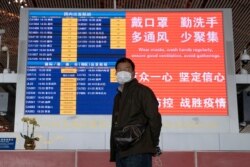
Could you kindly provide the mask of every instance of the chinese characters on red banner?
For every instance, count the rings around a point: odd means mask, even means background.
[[[159,102],[159,109],[162,114],[177,115],[227,115],[227,99],[226,86],[225,63],[224,47],[223,26],[222,12],[149,12],[128,12],[126,16],[127,39],[126,42],[126,56],[132,59],[136,64],[136,78],[141,82],[151,87],[155,92]]]

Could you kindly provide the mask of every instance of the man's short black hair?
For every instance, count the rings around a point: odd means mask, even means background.
[[[135,71],[135,66],[134,62],[130,59],[125,57],[118,59],[115,65],[115,69],[117,70],[117,67],[119,63],[123,63],[128,62],[131,66],[133,71]]]

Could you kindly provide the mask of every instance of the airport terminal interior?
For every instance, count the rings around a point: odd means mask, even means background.
[[[226,167],[249,166],[250,146],[249,142],[250,128],[250,8],[250,0],[0,0],[0,166],[27,166],[77,166],[92,167],[103,166],[112,167],[116,164],[109,162],[110,138],[110,130],[113,100],[118,83],[116,79],[115,62],[118,58],[132,55],[131,50],[141,51],[141,46],[133,38],[131,29],[141,27],[131,20],[144,20],[142,32],[149,27],[152,31],[144,33],[143,50],[149,45],[150,51],[144,53],[147,59],[140,59],[140,55],[134,59],[138,64],[140,72],[145,75],[144,67],[151,72],[155,70],[159,75],[152,76],[153,80],[162,99],[157,97],[163,124],[160,139],[160,145],[163,151],[161,158],[153,157],[153,167],[171,166],[176,167]],[[28,122],[23,119],[26,115],[36,118],[41,126],[37,129],[36,134],[41,138],[34,147],[35,151],[26,151],[25,145],[26,140],[21,133],[29,132]],[[187,28],[180,36],[190,37],[188,31],[193,33],[194,40],[189,43],[182,42],[180,37],[168,45],[167,32],[176,32],[176,28],[168,29],[167,20],[178,29]],[[205,32],[205,28],[209,28],[207,37],[211,31],[221,39],[212,38],[195,44],[195,32],[199,28]],[[189,17],[183,15],[193,17],[191,22],[206,18],[205,27],[180,27],[181,22]],[[163,34],[162,39],[153,44],[146,40],[146,34],[164,27],[166,32],[157,32],[157,37]],[[95,44],[94,50],[84,35],[90,36],[98,33],[103,35],[105,44],[95,43],[103,40],[93,40]],[[182,54],[180,50],[184,48],[188,50],[190,46],[193,57],[189,59],[182,55],[176,59],[171,58],[177,54]],[[195,83],[185,82],[186,68],[193,77]],[[47,52],[47,43],[53,43],[49,47],[56,45],[58,53]],[[206,77],[194,78],[200,75],[204,74],[213,73],[213,78],[206,83]],[[55,21],[56,33],[46,27],[51,20]],[[197,56],[196,48],[201,50],[205,48],[212,49],[211,53],[204,52]],[[162,53],[163,59],[157,59],[162,46],[170,57],[164,57],[167,53]],[[89,76],[91,89],[86,90],[85,80]],[[111,34],[112,26],[121,23],[121,27],[115,27],[115,35]],[[172,76],[167,75],[169,70],[175,74],[176,80],[172,82]],[[33,38],[42,38],[43,44],[33,42]],[[36,24],[40,24],[41,20],[42,33],[36,30]],[[103,73],[90,73],[100,67]],[[174,107],[167,102],[177,99]],[[41,81],[36,75],[35,70],[40,71]],[[66,83],[70,77],[74,81],[72,85]],[[66,36],[63,32],[63,22],[67,29]],[[156,12],[148,19],[147,12]],[[97,30],[96,26],[100,26],[101,32],[90,32]],[[45,46],[46,53],[38,52]],[[93,20],[100,23],[88,25]],[[96,82],[102,86],[91,87]],[[118,37],[112,44],[112,36]],[[153,53],[157,53],[157,58],[153,59]],[[193,102],[191,108],[188,104],[189,100]],[[164,87],[156,84],[170,84]],[[52,59],[42,59],[44,55]],[[78,27],[78,23],[87,27]],[[187,96],[187,103],[182,96]],[[31,89],[39,87],[40,91]],[[37,104],[41,102],[39,108],[33,102]],[[9,147],[1,151],[1,147]],[[171,51],[177,48],[177,53]],[[166,42],[164,46],[159,42]],[[175,65],[174,59],[179,61]],[[50,82],[54,77],[56,81]],[[176,39],[174,34],[171,39]],[[41,93],[40,96],[32,96]],[[215,54],[219,57],[210,56]],[[35,78],[36,81],[29,81]],[[54,35],[44,35],[50,33]],[[182,46],[172,46],[178,44]],[[168,62],[169,67],[165,67]],[[33,105],[36,109],[32,110]]]

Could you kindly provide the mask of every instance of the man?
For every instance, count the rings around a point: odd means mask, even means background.
[[[152,167],[152,156],[153,156],[159,153],[159,138],[162,124],[161,121],[161,116],[158,110],[158,102],[152,90],[148,87],[139,83],[135,77],[135,66],[131,59],[126,58],[122,58],[117,61],[115,66],[116,70],[117,80],[120,85],[118,88],[118,92],[114,100],[114,106],[113,110],[110,143],[111,148],[110,153],[110,161],[115,161],[117,167]],[[145,128],[141,137],[139,141],[125,150],[119,148],[115,139],[114,135],[118,129],[122,129],[125,125],[134,125],[137,124],[143,124]]]

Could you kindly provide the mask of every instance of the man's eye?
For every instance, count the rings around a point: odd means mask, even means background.
[[[129,71],[129,69],[119,69],[116,71]]]

